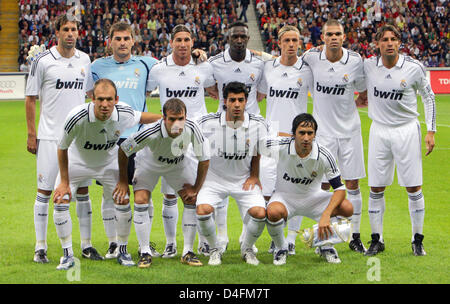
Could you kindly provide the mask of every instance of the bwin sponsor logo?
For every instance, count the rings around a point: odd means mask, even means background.
[[[63,81],[59,79],[58,78],[56,84],[55,88],[58,89],[83,89],[83,85],[84,79],[80,79],[76,78],[75,81]]]
[[[319,84],[319,82],[317,82],[316,85],[316,90],[317,92],[321,92],[325,94],[336,95],[344,95],[345,91],[345,85],[336,85],[333,87],[324,86]]]
[[[91,143],[88,141],[87,140],[84,146],[84,149],[91,150],[91,149],[95,151],[98,150],[108,150],[113,147],[116,143],[116,141],[109,141],[105,144],[99,144]]]
[[[283,176],[283,178],[285,181],[289,181],[293,183],[294,184],[300,184],[307,185],[311,183],[312,183],[313,180],[306,177],[302,178],[300,178],[290,177],[286,172]]]
[[[375,97],[379,97],[384,99],[397,100],[402,100],[403,95],[403,91],[401,90],[394,90],[386,92],[385,91],[377,90],[375,86],[374,89],[374,95]]]
[[[122,80],[114,81],[115,85],[116,85],[117,89],[138,89],[138,83],[139,85],[138,79],[128,78],[124,80]]]
[[[286,98],[297,99],[299,95],[298,89],[289,88],[288,90],[277,90],[270,87],[269,90],[269,96],[272,97]]]
[[[218,157],[223,157],[224,159],[233,160],[242,160],[246,158],[248,154],[248,152],[246,151],[234,153],[227,153],[219,149],[218,152]]]
[[[184,160],[184,155],[181,155],[181,156],[173,158],[168,158],[161,156],[159,156],[158,161],[163,162],[163,163],[166,162],[168,164],[177,164]]]
[[[198,90],[198,88],[196,87],[187,87],[187,89],[179,90],[171,90],[168,88],[166,88],[166,96],[167,98],[176,97],[196,97]]]

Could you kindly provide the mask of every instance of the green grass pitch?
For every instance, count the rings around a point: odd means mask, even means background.
[[[238,239],[241,231],[241,220],[234,200],[230,199],[228,222],[230,243],[221,267],[207,267],[207,258],[201,257],[205,266],[196,268],[180,264],[180,255],[167,261],[156,257],[150,269],[127,268],[120,266],[115,260],[103,261],[92,261],[81,258],[78,223],[73,203],[71,209],[73,225],[73,243],[75,256],[81,261],[77,272],[68,273],[55,270],[62,252],[53,222],[53,206],[49,211],[48,238],[48,252],[50,263],[45,265],[32,262],[35,238],[33,219],[33,206],[36,194],[35,157],[26,151],[26,132],[24,100],[0,102],[0,274],[0,283],[100,283],[193,284],[200,283],[239,284],[246,283],[263,284],[370,283],[446,283],[450,281],[449,268],[450,244],[447,238],[450,234],[450,192],[449,188],[450,170],[448,163],[450,156],[450,95],[436,96],[438,131],[435,136],[436,146],[432,154],[423,158],[424,190],[426,208],[424,229],[426,257],[413,257],[410,243],[411,229],[406,191],[397,185],[397,179],[386,191],[386,209],[384,223],[385,252],[372,259],[350,251],[347,244],[340,244],[336,246],[343,263],[336,265],[328,264],[317,256],[297,238],[295,256],[289,257],[285,266],[275,267],[272,263],[272,256],[266,252],[271,241],[266,229],[257,242],[261,264],[257,267],[246,265],[240,258]],[[93,206],[93,244],[103,255],[108,246],[101,218],[101,188],[94,183],[89,189]],[[155,210],[151,239],[161,253],[164,249],[165,239],[161,215],[162,197],[158,184],[153,195]],[[366,178],[361,180],[361,189],[363,197],[363,213],[361,227],[361,237],[365,244],[370,238],[370,228],[367,210],[369,191]],[[366,109],[360,109],[364,145],[367,147],[370,122]],[[132,225],[129,243],[129,250],[136,261],[138,242]],[[159,100],[149,99],[150,112],[159,112]],[[182,249],[183,240],[180,223],[177,232],[178,250]],[[208,111],[214,112],[217,108],[217,101],[207,100]],[[422,134],[425,134],[423,106],[420,102]],[[313,221],[304,218],[302,228],[313,226]],[[265,114],[265,103],[261,102],[261,111]],[[312,109],[311,102],[308,107],[310,113]]]

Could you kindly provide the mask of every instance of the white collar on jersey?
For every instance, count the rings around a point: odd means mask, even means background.
[[[288,154],[291,155],[296,155],[300,159],[305,160],[312,159],[317,160],[318,158],[319,151],[317,142],[314,139],[312,146],[312,150],[310,154],[304,158],[300,158],[296,152],[295,147],[295,140],[293,139],[290,143],[288,149]]]
[[[349,53],[347,49],[343,48],[342,47],[343,55],[339,61],[340,62],[343,64],[346,64],[348,62],[349,58]],[[319,57],[320,60],[327,60],[326,55],[326,46],[324,45],[323,49],[320,54]]]
[[[61,58],[62,58],[61,54],[57,51],[57,48],[58,47],[54,46],[50,48],[50,51],[52,55],[53,55],[56,60],[60,59]],[[78,58],[80,58],[80,54],[79,50],[75,49],[75,51],[74,56]]]
[[[176,65],[176,64],[173,59],[173,54],[171,54],[165,58],[167,59],[165,60],[167,65],[170,66]],[[188,65],[195,65],[195,63],[191,55],[190,63],[189,61]]]
[[[396,67],[401,68],[402,68],[403,65],[405,61],[405,56],[401,54],[399,54],[399,57],[397,63],[395,65]],[[380,56],[378,56],[377,59],[377,67],[380,67],[384,66]]]
[[[88,122],[90,122],[92,123],[97,121],[97,118],[95,117],[94,108],[94,102],[90,102],[88,105]],[[117,110],[115,106],[111,115],[110,119],[106,120],[105,122],[110,120],[114,121],[118,121],[119,119],[119,115]]]
[[[244,113],[244,121],[242,127],[246,128],[247,129],[249,128],[249,124],[250,118],[249,120],[249,115],[246,110]],[[220,123],[222,126],[226,126],[226,111],[223,111],[221,114],[220,119]]]
[[[225,62],[229,62],[233,61],[229,53],[229,48],[228,48],[224,51],[224,55],[223,57]],[[244,61],[247,63],[251,62],[252,58],[252,54],[249,49],[246,49],[246,55]]]
[[[297,62],[291,67],[293,67],[298,70],[300,70],[303,66],[303,61],[301,57],[297,57]],[[282,64],[279,62],[281,61],[281,57],[278,57],[274,59],[273,66],[276,67]]]

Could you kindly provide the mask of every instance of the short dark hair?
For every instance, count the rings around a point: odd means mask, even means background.
[[[121,32],[126,31],[130,32],[132,38],[134,38],[134,34],[132,29],[130,25],[128,23],[121,21],[120,21],[113,24],[110,29],[109,36],[111,40],[114,36],[114,33],[117,32]]]
[[[62,26],[69,22],[73,22],[76,23],[78,30],[80,24],[78,20],[76,20],[74,16],[70,16],[72,17],[70,19],[67,14],[62,14],[58,16],[55,23],[55,28],[58,32]]]
[[[186,115],[187,115],[187,111],[185,103],[180,99],[176,98],[170,98],[164,103],[163,110],[163,114],[164,118],[166,116],[168,111],[170,111],[174,113],[175,114],[180,114],[184,112],[185,114]]]
[[[225,101],[230,93],[238,94],[240,93],[244,93],[247,100],[248,96],[248,91],[244,83],[243,83],[235,81],[228,83],[223,89],[223,97]]]
[[[115,92],[115,95],[114,97],[116,100],[117,96],[117,88],[115,84],[112,80],[105,78],[100,78],[102,79],[98,79],[94,84],[92,93],[93,95],[93,99],[95,99],[95,92],[96,88],[100,85],[109,85],[113,87]]]
[[[330,19],[328,20],[327,20],[324,24],[322,28],[322,33],[326,32],[325,31],[325,27],[330,26],[340,26],[344,32],[344,28],[343,24],[338,21],[339,20],[334,19]]]
[[[173,41],[174,38],[177,33],[182,32],[186,32],[190,34],[190,35],[192,39],[192,33],[190,29],[186,26],[182,24],[178,24],[173,28],[171,34],[171,38],[169,38]]]
[[[376,41],[380,41],[380,39],[384,36],[385,32],[389,31],[393,32],[397,39],[401,41],[401,34],[397,27],[391,24],[386,24],[379,28],[376,34],[375,39]]]
[[[309,126],[313,128],[315,133],[317,133],[317,130],[318,126],[316,121],[312,115],[308,113],[301,113],[295,117],[292,123],[292,134],[295,136],[296,131],[299,125],[301,125],[307,127]]]

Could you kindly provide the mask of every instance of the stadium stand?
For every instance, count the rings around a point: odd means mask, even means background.
[[[448,16],[450,0],[400,0],[396,1],[364,0],[303,0],[256,0],[253,4],[256,11],[257,19],[266,52],[278,55],[277,34],[278,29],[287,23],[298,27],[302,37],[301,52],[321,44],[320,33],[322,24],[329,18],[339,19],[344,25],[347,35],[346,47],[355,51],[367,58],[376,54],[373,35],[378,27],[387,22],[396,24],[402,31],[402,52],[420,60],[428,67],[441,67],[450,66]],[[113,0],[81,0],[81,17],[80,34],[76,47],[89,54],[92,60],[107,54],[107,43],[109,28],[115,22],[121,20],[130,23],[135,33],[135,54],[150,56],[160,59],[171,52],[168,41],[171,29],[176,25],[182,23],[190,27],[194,33],[194,47],[203,49],[211,56],[217,54],[225,48],[228,25],[238,19],[237,8],[238,0],[199,0],[195,1],[181,0],[143,0],[135,1]],[[76,4],[76,0],[19,0],[20,15],[19,22],[19,55],[18,62],[21,70],[26,71],[28,67],[25,59],[29,48],[35,44],[45,44],[47,48],[56,44],[54,33],[54,22],[57,16],[66,11]]]
[[[320,33],[322,25],[329,18],[337,19],[344,25],[348,40],[344,46],[357,52],[366,58],[376,54],[374,39],[374,35],[377,29],[385,23],[393,23],[402,30],[402,52],[412,57],[423,61],[425,66],[432,67],[450,67],[449,40],[449,14],[450,0],[399,0],[395,1],[365,0],[308,0],[300,1],[286,0],[256,0],[255,5],[262,37],[265,47],[265,51],[275,55],[279,54],[277,42],[277,30],[286,24],[297,26],[301,33],[302,42],[301,46],[302,52],[310,48],[321,44]]]
[[[110,25],[119,20],[128,22],[132,26],[135,36],[135,43],[134,54],[149,56],[160,59],[171,52],[169,43],[171,28],[180,23],[190,27],[194,34],[194,47],[204,49],[210,57],[224,50],[228,25],[237,20],[236,0],[229,1],[223,0],[200,0],[196,1],[180,0],[143,0],[135,1],[113,0],[80,0],[81,11],[74,11],[79,14],[81,20],[77,48],[89,54],[92,60],[107,54],[107,42]],[[54,24],[57,16],[76,5],[76,0],[20,0],[19,39],[20,51],[18,61],[26,72],[25,64],[27,52],[32,45],[43,44],[48,48],[56,44]]]

